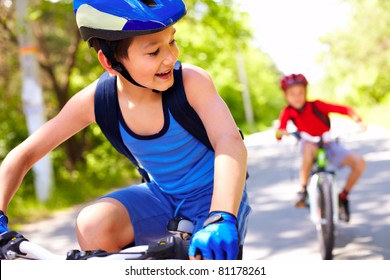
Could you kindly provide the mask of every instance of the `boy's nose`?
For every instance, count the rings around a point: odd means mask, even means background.
[[[169,65],[173,64],[177,61],[178,57],[177,52],[173,51],[174,50],[169,50],[166,57],[163,62],[164,65]]]

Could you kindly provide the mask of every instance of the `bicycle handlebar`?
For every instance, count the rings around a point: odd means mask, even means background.
[[[298,141],[302,139],[309,142],[318,143],[322,142],[323,143],[327,143],[333,141],[339,141],[339,140],[352,135],[362,133],[366,131],[366,126],[362,124],[359,128],[352,131],[339,131],[331,130],[327,131],[320,136],[313,136],[309,134],[306,132],[300,131],[288,132],[287,135],[291,135],[295,137]]]
[[[329,130],[322,135],[320,136],[313,136],[305,132],[293,131],[295,132],[290,132],[289,135],[293,135],[295,137],[299,140],[303,139],[303,140],[314,143],[320,143],[321,141],[327,143],[325,142],[329,142],[338,138],[338,136],[332,136]]]
[[[64,256],[58,255],[51,252],[39,245],[30,242],[26,240],[27,241],[23,241],[19,244],[19,248],[20,252],[26,255],[31,255],[32,258],[42,260],[64,260],[65,258]],[[7,253],[8,255],[12,254],[13,251],[8,251]],[[15,255],[11,257],[17,257],[17,255]]]
[[[152,242],[148,245],[144,245],[132,247],[119,251],[121,252],[111,253],[100,250],[88,250],[84,251],[76,250],[72,250],[68,251],[66,256],[55,254],[39,245],[29,241],[21,234],[15,231],[10,231],[0,234],[0,259],[6,259],[10,260],[20,258],[43,260],[121,260],[130,260],[177,259],[188,259],[188,255],[187,251],[189,243],[189,240],[184,240],[178,235],[169,236],[158,242]]]

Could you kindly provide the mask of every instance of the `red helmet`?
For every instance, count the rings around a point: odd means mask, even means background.
[[[284,91],[289,87],[293,85],[301,84],[302,85],[307,86],[308,82],[304,75],[300,74],[290,74],[292,75],[285,76],[281,81],[280,86],[283,90]]]

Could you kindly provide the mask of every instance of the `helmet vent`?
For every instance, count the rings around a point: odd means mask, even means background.
[[[157,6],[157,3],[153,0],[141,0],[141,2],[142,2],[149,7],[152,8]]]

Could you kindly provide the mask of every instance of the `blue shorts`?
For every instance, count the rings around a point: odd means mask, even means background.
[[[134,228],[135,238],[135,245],[143,245],[147,244],[151,241],[156,241],[170,234],[166,227],[169,220],[175,216],[185,217],[191,220],[195,226],[194,233],[203,227],[202,225],[208,214],[210,209],[212,194],[211,192],[200,194],[195,197],[189,197],[184,200],[181,198],[175,198],[175,196],[164,193],[154,182],[135,185],[116,191],[105,196],[118,200],[125,206],[128,212]],[[238,217],[238,224],[241,244],[243,244],[247,229],[247,222],[248,216],[251,211],[251,207],[249,206],[247,194],[245,189],[239,210]]]
[[[351,151],[347,149],[342,145],[336,141],[332,141],[324,145],[328,162],[335,166],[336,168],[340,168],[342,167],[342,163],[345,158]],[[306,142],[305,140],[301,141],[301,151],[303,151],[303,147]]]

